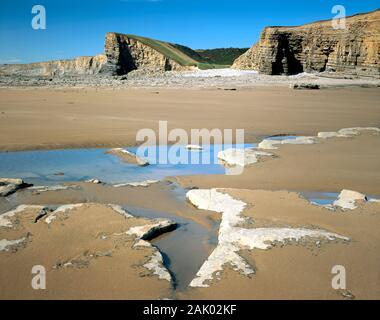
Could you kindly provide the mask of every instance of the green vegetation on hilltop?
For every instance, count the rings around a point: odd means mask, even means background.
[[[232,65],[235,60],[240,56],[246,52],[249,48],[219,48],[215,49],[209,49],[201,50],[203,49],[195,50],[196,53],[202,57],[203,61],[210,63],[222,65]]]
[[[184,66],[197,66],[199,62],[193,59],[183,51],[179,50],[176,45],[170,43],[157,40],[149,38],[133,35],[125,35],[128,37],[139,41],[144,44],[149,46],[169,58],[175,61]]]
[[[194,50],[185,46],[139,36],[133,35],[125,35],[128,37],[136,40],[150,47],[166,56],[184,66],[196,66],[202,70],[207,69],[226,68],[230,66],[236,58],[249,49],[247,48],[242,49],[238,48],[224,48],[218,49]]]

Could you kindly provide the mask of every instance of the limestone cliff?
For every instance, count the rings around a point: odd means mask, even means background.
[[[346,17],[346,29],[334,29],[331,21],[321,21],[297,27],[268,27],[264,29],[258,42],[249,50],[233,62],[233,68],[257,70],[261,73],[272,75],[285,74],[294,74],[302,72],[313,72],[334,71],[349,74],[379,77],[380,73],[380,9],[373,12]]]
[[[24,75],[27,76],[53,76],[90,75],[99,73],[106,61],[106,55],[97,55],[95,56],[86,56],[80,57],[70,60],[59,60],[26,64],[18,64],[0,65],[0,74]]]
[[[0,65],[0,75],[45,76],[64,76],[101,74],[108,75],[122,75],[136,69],[148,69],[158,71],[178,70],[176,71],[189,70],[195,68],[197,61],[193,60],[168,43],[146,38],[115,33],[107,33],[105,39],[104,54],[94,56],[80,57],[70,60],[60,60],[26,64],[20,64]]]
[[[169,55],[178,55],[179,60],[181,53],[177,51],[167,43],[159,42],[160,41],[144,38],[140,38],[153,43],[154,45],[147,45],[144,40],[140,40],[136,37],[117,33],[107,33],[105,41],[105,53],[107,57],[107,64],[103,70],[113,74],[124,74],[135,69],[150,69],[164,71],[174,70],[179,71],[193,69],[196,62],[195,60],[193,66],[189,64],[187,65],[180,63],[174,59],[169,58]],[[153,48],[155,44],[160,49]],[[162,53],[166,50],[166,54]]]

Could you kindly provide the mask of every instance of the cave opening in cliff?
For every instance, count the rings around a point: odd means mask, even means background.
[[[278,47],[276,56],[275,61],[272,65],[272,75],[292,75],[304,72],[303,71],[303,67],[300,61],[296,58],[295,53],[289,43],[288,38],[286,34],[279,34],[278,37]]]

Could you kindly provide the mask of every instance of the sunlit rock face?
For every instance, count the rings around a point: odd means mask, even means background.
[[[258,42],[251,49],[235,60],[232,68],[257,70],[261,73],[270,75],[293,74],[304,72],[313,72],[334,71],[349,74],[380,77],[380,62],[379,53],[380,35],[378,31],[380,27],[380,9],[370,13],[351,16],[346,19],[346,25],[344,29],[334,29],[331,20],[317,22],[295,27],[268,27],[264,29]]]
[[[125,74],[136,69],[150,69],[162,71],[168,71],[173,70],[177,71],[192,70],[192,67],[183,66],[177,62],[169,58],[160,52],[136,39],[127,35],[118,33],[110,32],[106,34],[105,43],[105,54],[107,58],[107,63],[103,68],[101,72],[116,75]]]

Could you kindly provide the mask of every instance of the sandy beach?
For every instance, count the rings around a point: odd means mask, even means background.
[[[358,202],[355,210],[331,209],[313,204],[301,192],[340,193],[344,188],[380,199],[380,133],[370,129],[349,137],[318,139],[312,144],[282,145],[277,149],[268,151],[274,156],[261,158],[258,163],[245,167],[241,175],[206,174],[185,176],[169,174],[161,181],[138,186],[127,185],[119,187],[102,182],[66,181],[58,190],[23,189],[0,199],[0,237],[3,241],[0,255],[2,299],[309,299],[379,299],[380,241],[378,230],[380,223],[380,207],[378,202]],[[126,147],[136,145],[136,132],[143,128],[158,129],[158,120],[167,120],[169,128],[182,128],[188,131],[193,128],[244,128],[246,142],[256,143],[269,136],[278,135],[314,136],[323,131],[337,131],[345,127],[380,127],[379,88],[338,88],[299,91],[284,87],[251,87],[231,91],[212,89],[98,89],[92,88],[62,89],[0,89],[0,151],[11,151],[105,147]],[[188,191],[214,188],[245,205],[244,209],[237,214],[243,222],[232,226],[231,233],[238,228],[254,233],[258,229],[321,230],[332,233],[338,237],[303,236],[299,239],[286,238],[269,242],[269,248],[263,249],[231,243],[254,273],[247,276],[226,262],[206,287],[188,286],[190,281],[223,243],[223,213],[210,207],[203,211],[186,198]],[[178,221],[178,229],[166,231],[145,242],[130,231],[134,228],[150,225],[157,218]],[[33,290],[30,285],[32,265],[46,265],[48,276],[48,290]],[[342,264],[347,270],[347,290],[336,290],[331,287],[331,267]],[[124,216],[108,204],[131,208],[142,215]],[[153,263],[154,269],[147,268],[157,252],[162,257]],[[18,205],[27,205],[24,209],[9,215]],[[152,211],[155,215],[148,218],[144,210]],[[61,205],[74,207],[60,212]],[[190,269],[181,274],[188,264]],[[195,236],[199,242],[191,243]]]
[[[223,191],[251,205],[242,214],[253,219],[247,228],[299,227],[320,228],[347,236],[352,240],[348,243],[323,243],[316,245],[314,241],[307,240],[302,242],[285,245],[280,243],[269,250],[242,250],[241,255],[255,268],[255,273],[249,277],[240,274],[229,267],[226,267],[220,280],[214,280],[209,288],[193,288],[180,297],[186,299],[345,299],[344,292],[332,289],[331,284],[332,275],[331,270],[333,265],[344,265],[347,271],[347,289],[357,299],[379,299],[380,295],[378,284],[380,274],[379,235],[377,231],[380,221],[380,203],[366,204],[351,212],[334,212],[311,204],[295,192],[256,190],[228,189]]]
[[[0,89],[0,151],[86,147],[120,147],[136,145],[136,132],[143,128],[158,130],[158,120],[168,120],[168,129],[181,128],[188,131],[193,128],[245,129],[245,142],[256,142],[261,137],[278,134],[290,134],[313,135],[320,131],[334,131],[342,128],[364,126],[378,126],[380,117],[379,103],[380,93],[379,88],[344,88],[338,89],[297,91],[286,87],[255,87],[234,91],[226,91],[214,89],[158,89],[96,89],[92,88],[64,89]]]

